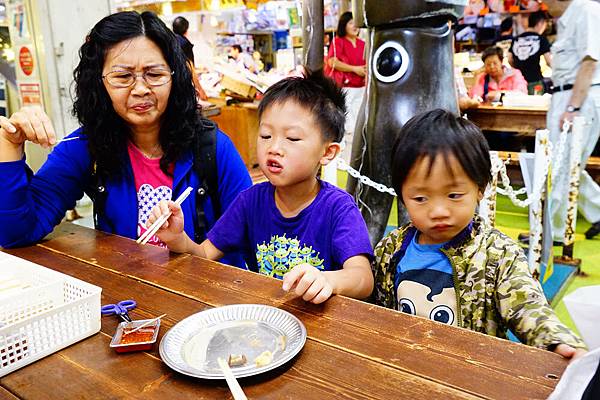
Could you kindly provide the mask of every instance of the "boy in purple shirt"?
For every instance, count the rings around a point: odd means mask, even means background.
[[[148,226],[161,215],[171,211],[172,215],[157,233],[173,252],[187,252],[214,260],[220,259],[224,253],[235,249],[244,251],[249,269],[263,274],[283,279],[283,290],[292,290],[303,299],[317,304],[326,301],[333,293],[358,298],[366,298],[372,292],[373,280],[369,262],[372,252],[366,225],[351,196],[342,190],[318,179],[317,174],[321,166],[332,162],[340,150],[340,142],[343,137],[346,107],[343,93],[333,82],[321,74],[309,74],[305,77],[286,78],[269,88],[259,106],[259,132],[257,151],[260,168],[269,181],[252,187],[241,193],[209,233],[204,243],[196,244],[183,232],[183,214],[174,202],[163,202],[153,210],[153,215],[147,222]]]

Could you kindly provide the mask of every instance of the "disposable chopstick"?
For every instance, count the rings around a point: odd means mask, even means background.
[[[78,136],[74,136],[72,137],[64,138],[57,141],[56,144],[63,142],[79,139],[81,138]]]
[[[147,326],[162,318],[166,316],[167,315],[166,313],[161,315],[160,316],[153,319],[149,320],[137,327],[129,331],[123,331],[123,336],[130,334],[139,330],[142,328]]]
[[[233,396],[234,400],[247,400],[247,398],[229,366],[227,362],[223,358],[219,357],[217,361],[223,373],[230,390]]]
[[[171,215],[173,213],[169,211],[167,214],[164,214],[155,221],[137,240],[136,243],[146,244],[148,241],[158,230]],[[181,205],[189,195],[193,189],[192,187],[188,187],[175,201],[176,205]]]

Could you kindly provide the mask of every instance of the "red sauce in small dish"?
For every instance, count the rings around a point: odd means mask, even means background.
[[[141,343],[151,341],[153,337],[155,329],[154,327],[146,327],[139,330],[129,334],[125,334],[129,331],[131,331],[134,329],[124,329],[123,334],[118,344],[124,344]]]

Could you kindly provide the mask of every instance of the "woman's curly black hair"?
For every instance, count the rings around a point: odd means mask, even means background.
[[[139,13],[132,11],[115,13],[104,18],[93,27],[79,51],[80,61],[74,71],[75,95],[73,114],[78,120],[88,140],[88,146],[92,162],[96,164],[96,172],[105,178],[119,176],[123,168],[122,163],[130,130],[126,123],[115,111],[108,93],[103,84],[102,73],[107,51],[118,43],[144,35],[158,46],[173,73],[171,91],[166,109],[162,116],[159,139],[163,152],[159,167],[168,174],[168,166],[176,161],[190,146],[196,132],[201,133],[201,125],[191,73],[183,53],[173,32],[152,12]]]

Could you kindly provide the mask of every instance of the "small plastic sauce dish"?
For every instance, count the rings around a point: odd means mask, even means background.
[[[137,320],[130,322],[122,322],[118,325],[115,333],[110,343],[110,347],[115,349],[115,351],[120,353],[125,352],[139,351],[148,350],[152,348],[157,339],[160,328],[160,319],[159,319],[149,324],[134,332],[129,334],[124,334],[151,320]]]

